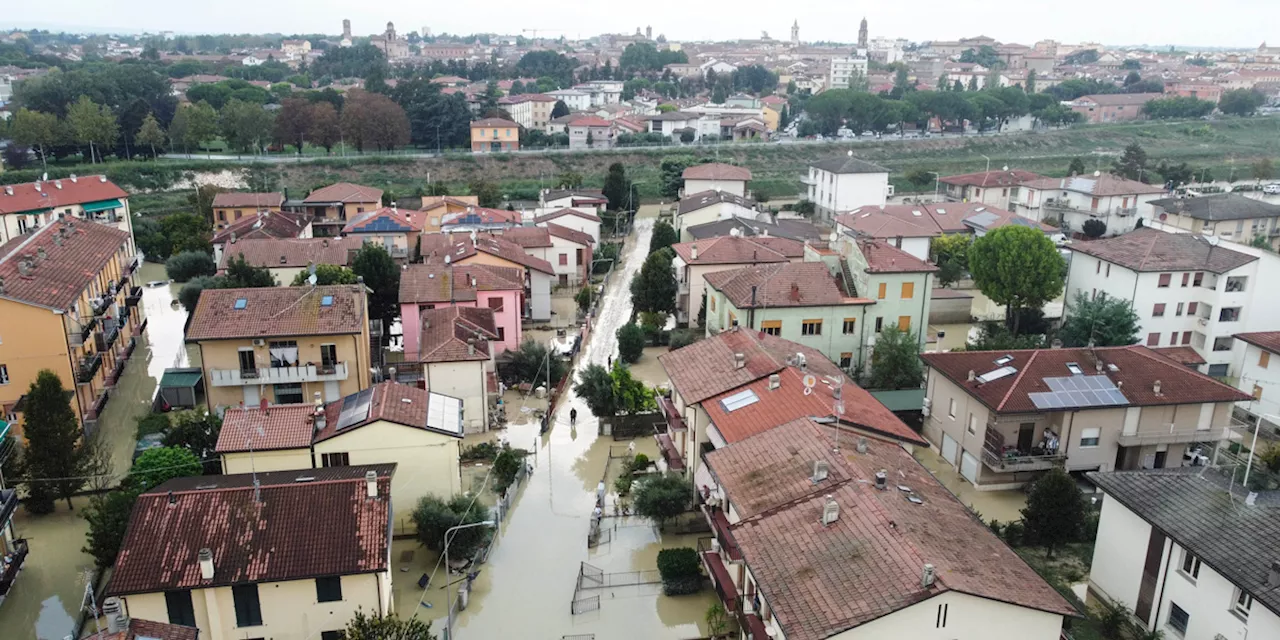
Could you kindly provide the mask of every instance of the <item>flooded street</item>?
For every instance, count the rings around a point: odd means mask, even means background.
[[[74,632],[88,572],[92,567],[92,558],[82,552],[88,527],[80,512],[88,502],[88,498],[75,498],[73,510],[68,510],[64,502],[58,502],[54,514],[32,517],[20,508],[12,520],[18,535],[29,540],[31,550],[22,572],[0,609],[0,640],[61,640]],[[109,451],[112,470],[106,481],[113,485],[129,471],[136,439],[136,420],[147,412],[164,369],[174,365],[175,360],[186,357],[183,341],[184,310],[170,306],[177,294],[178,284],[143,288],[142,309],[148,324],[100,419],[95,441]],[[138,283],[166,279],[163,265],[144,263],[137,272]]]
[[[455,621],[455,638],[556,638],[567,634],[595,634],[599,637],[686,638],[704,635],[699,629],[705,611],[715,597],[713,592],[675,598],[662,597],[660,584],[600,590],[600,609],[576,616],[569,613],[580,562],[585,561],[606,571],[630,571],[656,568],[656,552],[665,546],[693,546],[692,537],[667,536],[662,539],[648,522],[638,518],[605,518],[604,527],[616,529],[611,541],[589,551],[586,540],[595,499],[593,494],[605,471],[610,445],[625,449],[625,444],[597,436],[597,421],[569,389],[558,406],[550,433],[538,437],[536,423],[513,406],[507,410],[512,421],[505,435],[514,447],[532,448],[534,471],[521,488],[512,510],[501,526],[500,537],[474,586],[468,608]],[[577,367],[604,363],[616,350],[616,329],[630,318],[631,306],[628,283],[646,257],[652,221],[638,221],[619,270],[614,273],[592,334]],[[435,620],[433,632],[442,634],[446,606],[439,574],[426,589],[428,607],[416,605],[424,592],[415,585],[421,571],[395,573],[397,613]],[[414,566],[432,565],[435,557],[409,540],[398,544],[392,558],[399,558],[403,550],[413,550],[416,556],[429,555],[430,564],[415,556]],[[651,438],[636,440],[637,451],[657,456]],[[577,427],[569,425],[569,408],[578,408]]]

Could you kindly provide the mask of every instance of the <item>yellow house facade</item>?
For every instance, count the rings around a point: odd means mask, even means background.
[[[472,152],[488,152],[515,151],[519,149],[519,124],[511,121],[499,118],[488,118],[472,122],[470,127]]]
[[[96,426],[96,420],[136,344],[135,338],[146,328],[139,307],[142,291],[132,280],[140,261],[129,233],[118,228],[74,219],[60,219],[3,245],[0,257],[0,399],[6,418],[15,425],[15,436],[21,432],[22,398],[42,370],[51,370],[61,378],[65,389],[75,392],[72,407],[89,435]]]
[[[312,217],[312,234],[317,237],[330,237],[337,236],[348,221],[363,212],[376,210],[382,206],[383,191],[377,188],[349,183],[336,183],[310,192],[303,201],[304,211]]]
[[[331,402],[370,386],[370,339],[366,287],[358,285],[209,290],[203,292],[189,324],[186,341],[198,344],[206,387],[207,407],[257,406],[262,402],[281,405],[307,403],[318,397]]]
[[[132,235],[132,224],[127,193],[102,175],[77,177],[73,175],[68,178],[0,186],[0,242],[7,242],[17,237],[62,219],[92,222],[113,227]]]

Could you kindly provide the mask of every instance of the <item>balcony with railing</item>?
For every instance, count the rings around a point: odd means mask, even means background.
[[[669,433],[659,430],[655,426],[655,438],[664,459],[669,470],[675,472],[682,473],[687,469],[682,455]]]
[[[126,307],[133,307],[139,304],[143,294],[143,288],[140,286],[135,286],[130,289],[125,301]]]
[[[102,329],[96,336],[96,345],[98,351],[106,351],[111,349],[120,334],[120,325],[113,319],[103,320]]]
[[[1137,431],[1133,433],[1122,433],[1117,440],[1118,445],[1124,447],[1202,442],[1214,442],[1230,438],[1231,433],[1229,427],[1198,429],[1200,428],[1179,428],[1173,424],[1169,424],[1163,429],[1151,431]]]
[[[129,277],[141,266],[142,258],[139,254],[133,256],[129,256],[123,259],[121,266],[122,277]]]
[[[1009,448],[1002,452],[995,452],[983,447],[983,462],[994,471],[1011,473],[1015,472],[1047,470],[1064,464],[1067,456],[1054,453],[1023,453],[1014,448]]]
[[[278,384],[333,381],[340,381],[348,379],[348,366],[346,362],[338,362],[330,364],[311,364],[295,366],[267,367],[244,369],[210,369],[210,384],[217,387],[240,386],[255,384]]]
[[[76,379],[78,384],[86,384],[93,380],[101,366],[103,361],[103,357],[101,353],[96,353],[80,359],[77,371],[77,375]]]
[[[70,347],[82,347],[92,334],[98,323],[97,317],[93,317],[86,321],[80,322],[73,320],[68,320],[68,342]]]
[[[994,471],[1004,473],[1047,470],[1065,464],[1066,456],[1060,453],[1057,436],[1046,426],[1031,426],[1035,423],[1027,423],[1027,427],[1019,425],[1019,434],[1007,435],[1001,431],[998,423],[987,426],[982,454],[984,464]],[[1007,442],[1014,439],[1018,440],[1017,444]],[[1037,442],[1037,429],[1039,438]]]
[[[22,568],[29,551],[26,539],[17,539],[13,541],[11,553],[6,555],[4,565],[0,569],[0,600],[7,596]]]
[[[669,431],[675,431],[682,432],[687,431],[687,426],[671,398],[663,395],[657,395],[657,405],[664,417]]]
[[[697,549],[708,575],[711,579],[715,590],[726,610],[730,612],[737,612],[742,604],[743,593],[734,582],[727,568],[721,555],[722,551],[718,541],[714,538],[700,538],[697,542]]]
[[[1088,215],[1094,217],[1106,217],[1111,215],[1124,216],[1130,216],[1135,215],[1137,211],[1136,207],[1128,207],[1116,206],[1108,208],[1104,207],[1096,208],[1084,208],[1072,203],[1069,199],[1053,198],[1044,199],[1042,207],[1048,212],[1069,213]]]
[[[708,502],[701,505],[700,507],[711,528],[721,552],[721,557],[731,562],[739,562],[743,560],[742,554],[730,530],[730,525],[727,514],[719,504],[712,504]]]

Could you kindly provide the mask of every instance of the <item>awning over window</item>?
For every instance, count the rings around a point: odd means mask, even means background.
[[[124,207],[119,199],[110,199],[112,200],[107,200],[83,204],[83,212],[90,213],[104,211]]]

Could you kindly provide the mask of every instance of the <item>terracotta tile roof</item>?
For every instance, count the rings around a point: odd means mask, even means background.
[[[1208,363],[1194,348],[1187,346],[1170,346],[1168,347],[1151,347],[1152,351],[1173,361],[1185,366],[1198,366]]]
[[[817,383],[811,393],[805,395],[803,381],[805,372],[794,366],[787,366],[778,373],[780,385],[778,389],[769,389],[769,377],[728,390],[701,403],[711,422],[728,442],[735,442],[772,429],[780,424],[804,417],[834,417],[834,388],[839,385],[844,412],[839,417],[841,422],[851,428],[869,431],[901,441],[926,446],[927,442],[866,391],[840,377],[815,373]],[[760,401],[731,411],[726,408],[723,401],[729,397],[749,389]]]
[[[470,206],[475,207],[479,207],[478,196],[423,196],[419,209],[422,211],[428,211],[449,204],[464,207]]]
[[[283,194],[278,192],[253,193],[247,192],[220,192],[215,195],[212,204],[213,208],[251,208],[255,210],[281,206],[285,200]]]
[[[707,163],[686,168],[681,175],[684,180],[714,180],[737,181],[749,181],[753,178],[750,170],[744,167],[720,163]]]
[[[1257,257],[1212,244],[1205,237],[1183,233],[1170,233],[1146,227],[1118,236],[1073,244],[1069,249],[1088,255],[1140,272],[1187,271],[1205,271],[1222,274],[1255,261]]]
[[[363,242],[360,238],[346,237],[342,238],[267,238],[238,240],[225,246],[219,265],[221,271],[234,256],[242,255],[250,265],[269,268],[294,267],[306,267],[310,264],[323,264],[347,266],[350,254],[359,250]]]
[[[738,236],[722,236],[692,242],[675,244],[671,247],[686,264],[738,264],[779,263],[788,261],[788,256],[761,242],[759,237],[750,238]],[[697,246],[697,259],[693,258],[693,249]],[[801,252],[803,256],[803,244],[799,242]]]
[[[811,166],[817,169],[838,174],[873,173],[889,173],[888,169],[867,161],[861,160],[850,155],[841,155],[816,162]]]
[[[786,365],[786,361],[797,353],[804,353],[810,370],[818,376],[843,376],[839,368],[818,351],[803,345],[748,329],[737,327],[677,350],[659,355],[659,360],[671,380],[672,386],[687,404],[694,404],[782,370]],[[735,367],[734,353],[744,354],[744,366],[739,369]]]
[[[554,274],[554,269],[548,261],[527,254],[520,245],[489,234],[479,234],[473,244],[469,238],[455,245],[454,252],[460,259],[470,252],[471,256],[476,252],[480,252],[495,256],[534,270],[549,274]]]
[[[944,233],[933,220],[931,216],[927,216],[921,207],[907,207],[895,206],[890,210],[873,207],[863,207],[859,211],[836,216],[835,221],[838,225],[873,238],[918,237],[938,237]],[[899,209],[904,215],[899,216]]]
[[[519,127],[518,123],[508,120],[500,118],[487,118],[483,119],[477,120],[471,122],[470,125],[472,129],[490,127],[507,127],[514,128]]]
[[[346,398],[328,403],[324,407],[326,419],[324,428],[315,432],[314,443],[322,442],[340,434],[346,434],[357,428],[379,421],[384,421],[460,438],[462,434],[429,427],[428,420],[431,392],[417,387],[388,381],[375,384],[368,390],[371,394],[369,412],[366,418],[353,423],[339,431],[337,427]]]
[[[197,628],[133,618],[129,620],[127,627],[115,633],[109,633],[100,637],[97,635],[93,635],[94,640],[198,640],[199,632]]]
[[[390,520],[390,486],[394,465],[374,465],[255,474],[261,489],[255,493],[252,474],[173,479],[140,496],[136,501],[107,592],[109,596],[369,573],[389,570]],[[197,553],[206,547],[213,552],[214,578],[203,580]],[[378,497],[367,497],[365,473],[371,469],[377,473]],[[299,477],[313,477],[312,481],[298,482]]]
[[[488,308],[450,306],[419,311],[422,320],[419,347],[419,361],[424,363],[470,361],[487,361],[491,353],[488,340],[498,339],[493,310]],[[474,351],[469,348],[470,340],[474,340]]]
[[[803,257],[804,253],[804,242],[790,238],[771,236],[755,236],[751,238],[756,243],[772,249],[789,258],[796,258]]]
[[[607,128],[613,126],[610,121],[600,117],[592,115],[586,115],[586,116],[575,118],[569,122],[569,126],[574,127]]]
[[[1273,331],[1271,332],[1258,332],[1236,333],[1233,337],[1271,352],[1280,354],[1280,332]]]
[[[358,214],[347,223],[342,230],[343,234],[360,233],[378,234],[383,233],[406,233],[419,229],[413,222],[409,220],[407,213],[391,207],[383,207],[374,211],[370,211]]]
[[[401,303],[435,303],[476,301],[476,291],[512,290],[523,291],[520,271],[515,268],[476,264],[461,265],[411,264],[401,272],[399,299]]]
[[[868,264],[867,273],[897,273],[930,272],[937,271],[937,267],[882,241],[867,239],[858,239],[858,245]]]
[[[678,208],[678,215],[682,215],[721,203],[732,203],[748,209],[754,208],[755,202],[738,195],[723,191],[710,190],[688,195],[679,201]]]
[[[81,294],[129,240],[129,233],[118,228],[80,220],[57,220],[29,233],[17,236],[0,246],[0,297],[28,304],[64,311],[80,299]],[[31,265],[24,276],[22,266],[24,262]]]
[[[313,424],[311,418],[315,408],[309,404],[270,405],[265,412],[259,407],[233,407],[226,409],[215,452],[225,453],[303,448],[308,448],[312,442]]]
[[[1251,396],[1160,355],[1144,346],[1134,346],[1087,348],[929,353],[920,356],[927,365],[946,377],[997,413],[1038,413],[1046,411],[1037,408],[1028,394],[1053,391],[1043,379],[1072,376],[1066,363],[1077,363],[1085,376],[1104,375],[1119,386],[1128,406],[1150,406],[1249,400]],[[1001,368],[993,361],[1005,355],[1013,357],[1006,365],[1018,369],[1015,373],[984,384],[967,379],[971,369],[977,376]],[[1161,382],[1160,394],[1153,391],[1156,380]],[[1099,361],[1103,365],[1101,374],[1096,371]]]
[[[1095,175],[1085,175],[1062,178],[1046,178],[1024,182],[1021,186],[1039,190],[1061,190],[1078,192],[1094,196],[1115,196],[1164,193],[1165,189],[1160,186],[1147,184],[1106,173]]]
[[[305,215],[280,212],[268,212],[257,215],[249,215],[233,221],[213,236],[212,244],[222,244],[230,240],[233,235],[238,239],[267,238],[296,238],[305,231],[309,223]]]
[[[323,204],[335,202],[352,203],[380,203],[384,192],[377,188],[343,182],[330,185],[311,192],[303,201],[307,204]]]
[[[592,236],[584,232],[552,223],[545,223],[548,231],[551,236],[579,244],[588,247],[592,246],[594,243]]]
[[[808,262],[796,263],[787,262],[778,264],[756,265],[703,275],[707,285],[723,293],[730,302],[739,309],[760,308],[834,306],[852,304],[873,304],[872,300],[859,300],[846,295],[826,264],[821,262]]]
[[[1149,201],[1152,206],[1160,208],[1163,212],[1179,214],[1202,220],[1214,221],[1271,218],[1280,217],[1280,205],[1270,203],[1235,193],[1222,193],[1205,195],[1191,198],[1168,198]]]
[[[1044,179],[1046,176],[1027,171],[1014,169],[1005,171],[999,170],[979,172],[946,176],[939,178],[939,182],[948,184],[983,187],[1005,187],[1019,185],[1026,181]]]
[[[602,221],[598,216],[570,208],[565,208],[557,211],[544,214],[535,218],[535,224],[540,224],[568,215],[576,216],[584,219],[596,222]]]
[[[1101,106],[1123,106],[1142,105],[1152,100],[1163,98],[1165,94],[1159,93],[1131,93],[1123,94],[1098,94],[1082,96],[1076,101],[1089,101]]]
[[[210,340],[283,336],[301,336],[357,334],[362,332],[367,323],[366,297],[361,285],[333,285],[313,287],[281,287],[204,290],[189,322],[186,335],[187,342]],[[235,309],[239,298],[246,301],[242,309]],[[331,304],[323,305],[326,298],[331,298]]]
[[[441,219],[441,225],[476,224],[498,224],[517,225],[521,224],[521,215],[517,212],[491,208],[473,207],[468,207],[467,211],[444,214]]]
[[[7,214],[30,211],[35,211],[115,199],[127,199],[129,194],[103,176],[82,176],[75,179],[61,179],[39,182],[6,185],[0,189],[0,214]]]
[[[687,227],[685,228],[694,239],[704,239],[731,235],[735,229],[744,237],[750,237],[758,242],[774,237],[786,240],[793,240],[801,243],[806,240],[817,240],[825,236],[819,228],[809,222],[790,219],[780,219],[775,223],[733,217]],[[801,246],[797,255],[803,255],[803,247]]]
[[[502,230],[501,237],[526,249],[531,248],[543,248],[553,246],[549,230],[544,227],[513,227]]]
[[[784,633],[791,640],[818,640],[854,628],[950,590],[1064,616],[1078,615],[1073,607],[994,534],[899,445],[868,439],[866,454],[843,447],[842,471],[854,479],[817,487],[809,495],[739,522],[730,530]],[[838,519],[827,527],[820,522],[827,495],[841,507]],[[874,489],[874,473],[883,469],[889,471],[889,491]],[[728,447],[745,446],[751,450],[775,448],[776,442],[770,439],[756,444],[750,439]],[[932,586],[922,586],[921,573],[925,563],[934,565],[936,579]],[[834,444],[822,432],[815,435],[830,445]],[[922,504],[909,502],[907,495],[918,497]],[[898,490],[897,485],[910,487],[910,493]]]

